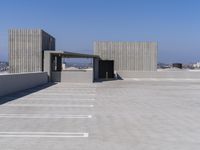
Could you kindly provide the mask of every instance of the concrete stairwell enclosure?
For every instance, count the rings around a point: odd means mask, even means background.
[[[95,42],[94,43],[94,54],[99,56],[101,60],[113,60],[114,62],[114,69],[119,75],[123,77],[123,73],[120,72],[127,72],[125,73],[132,72],[152,72],[157,71],[157,43],[155,42],[113,42],[107,41],[105,42],[99,41]]]

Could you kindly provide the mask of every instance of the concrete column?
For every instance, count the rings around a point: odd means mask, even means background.
[[[49,81],[51,77],[51,68],[52,70],[51,65],[51,54],[47,51],[44,52],[43,66],[43,71],[46,72],[47,72],[48,78]]]

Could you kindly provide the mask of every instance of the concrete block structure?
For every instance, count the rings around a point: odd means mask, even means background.
[[[113,60],[114,62],[114,70],[118,72],[126,72],[126,73],[134,71],[143,71],[141,72],[148,71],[156,71],[157,69],[157,43],[155,42],[105,42],[97,41],[99,42],[94,42],[94,54],[99,56],[101,60]]]
[[[42,72],[43,71],[47,72],[50,81],[61,82],[77,81],[82,82],[82,81],[87,82],[97,81],[100,79],[112,79],[116,77],[116,75],[123,78],[132,76],[133,72],[152,72],[157,70],[157,42],[94,42],[94,55],[76,53],[61,51],[55,51],[55,38],[50,35],[44,31],[40,29],[13,29],[9,31],[9,59],[10,73]],[[79,70],[79,72],[71,72],[62,70],[62,58],[89,58],[93,59],[93,71]],[[83,80],[79,80],[80,77]]]
[[[44,31],[40,29],[13,29],[9,30],[9,59],[10,73],[14,73],[33,72],[39,72],[43,71],[43,51],[46,50],[55,50],[55,38]]]

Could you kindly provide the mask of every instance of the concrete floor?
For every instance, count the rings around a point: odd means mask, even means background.
[[[19,93],[15,95],[5,97],[0,101],[5,104],[0,105],[0,150],[199,150],[200,146],[200,81],[190,80],[150,80],[138,80],[113,81],[91,84],[69,84],[63,83],[57,84],[47,87],[33,89]]]

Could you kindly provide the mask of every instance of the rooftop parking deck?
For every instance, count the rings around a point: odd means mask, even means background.
[[[133,80],[111,81],[107,82],[86,84],[87,83],[79,84],[65,83],[51,84],[21,92],[14,95],[10,95],[1,99],[0,112],[0,149],[3,150],[92,150],[184,150],[199,150],[200,144],[200,80],[183,80],[172,79],[168,80],[160,79],[131,79]]]

